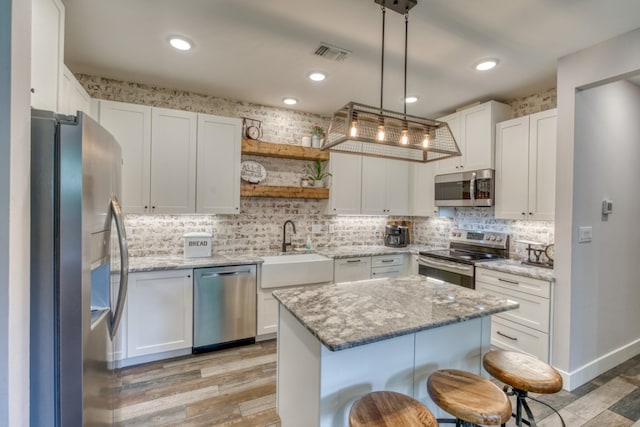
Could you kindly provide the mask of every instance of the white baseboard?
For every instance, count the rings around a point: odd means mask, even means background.
[[[563,379],[563,388],[567,390],[571,391],[584,384],[610,369],[640,353],[640,338],[630,343],[612,351],[586,364],[571,372],[568,372],[557,369]]]

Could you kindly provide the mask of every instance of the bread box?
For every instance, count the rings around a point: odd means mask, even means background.
[[[210,257],[212,253],[211,248],[211,242],[212,234],[204,232],[192,232],[183,234],[184,244],[184,258]]]

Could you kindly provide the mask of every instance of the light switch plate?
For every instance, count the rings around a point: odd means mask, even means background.
[[[333,224],[329,224],[328,228],[328,232],[331,234],[333,234],[335,231],[335,225]]]
[[[312,232],[315,233],[320,233],[322,232],[322,228],[321,224],[312,224]]]
[[[579,227],[579,238],[578,242],[581,243],[591,242],[593,237],[592,228],[591,226],[585,226],[583,227]]]

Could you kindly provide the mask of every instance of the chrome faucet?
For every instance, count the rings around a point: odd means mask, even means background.
[[[283,226],[283,233],[282,248],[282,252],[286,252],[287,245],[288,246],[292,246],[291,239],[290,239],[289,243],[286,243],[286,228],[287,224],[291,224],[293,231],[294,235],[296,233],[295,224],[290,220],[286,220]]]

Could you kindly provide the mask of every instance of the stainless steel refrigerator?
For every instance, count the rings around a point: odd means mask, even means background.
[[[116,390],[111,360],[112,349],[126,297],[128,263],[125,231],[118,199],[121,193],[121,149],[113,136],[87,115],[80,112],[75,116],[58,115],[51,112],[32,110],[31,211],[31,235],[30,416],[32,426],[113,426],[113,401]]]

